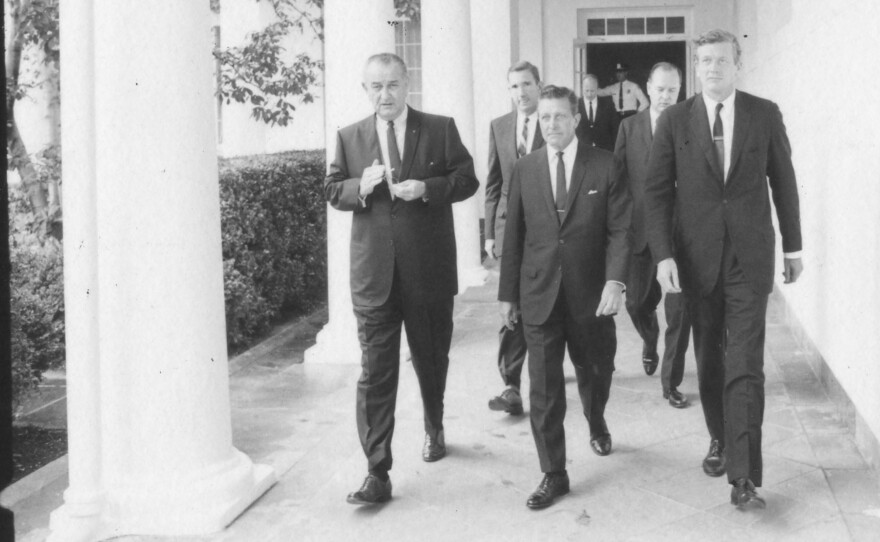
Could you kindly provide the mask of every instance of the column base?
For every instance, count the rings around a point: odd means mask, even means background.
[[[167,536],[197,536],[219,532],[231,523],[278,480],[274,469],[267,465],[253,464],[247,456],[233,448],[233,457],[228,461],[160,487],[150,480],[132,481],[130,486],[110,490],[105,494],[104,504],[99,512],[91,515],[81,515],[73,503],[68,502],[51,514],[49,541],[90,542],[128,535]]]

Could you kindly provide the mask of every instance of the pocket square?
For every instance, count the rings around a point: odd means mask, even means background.
[[[588,192],[588,196],[589,195],[597,194],[599,192],[596,190],[591,190]]]

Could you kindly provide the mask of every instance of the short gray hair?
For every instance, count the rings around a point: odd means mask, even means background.
[[[386,65],[397,64],[402,70],[404,77],[408,78],[408,71],[404,60],[395,54],[386,52],[372,55],[367,60],[365,64],[365,68],[374,62],[380,63]]]

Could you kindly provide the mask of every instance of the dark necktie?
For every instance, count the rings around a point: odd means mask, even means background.
[[[715,118],[713,128],[713,139],[716,151],[716,155],[720,169],[722,173],[722,179],[726,182],[724,174],[724,162],[725,158],[724,143],[724,132],[722,120],[720,113],[723,107],[723,103],[717,103],[715,110]]]
[[[556,193],[555,202],[558,216],[560,223],[563,221],[567,200],[567,195],[565,171],[565,165],[563,159],[563,152],[559,151],[557,154],[556,179]]]
[[[521,157],[528,153],[526,145],[527,145],[529,132],[528,125],[529,121],[529,117],[525,117],[521,136],[521,140],[517,148],[518,156]]]
[[[619,95],[618,108],[620,112],[624,111],[623,94],[623,82],[619,82]]]
[[[394,121],[388,121],[387,126],[387,144],[390,164],[389,164],[392,169],[391,175],[392,177],[392,183],[396,183],[400,181],[401,167],[401,159],[394,127]]]
[[[593,116],[594,118],[593,111],[592,101],[591,99],[588,103],[589,107],[588,114],[588,120],[591,125],[593,124]]]

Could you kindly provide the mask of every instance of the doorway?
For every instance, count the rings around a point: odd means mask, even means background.
[[[593,74],[598,78],[600,88],[616,83],[615,74],[616,63],[624,63],[629,65],[628,79],[638,84],[647,95],[646,83],[651,69],[657,62],[666,61],[678,66],[682,72],[682,84],[679,95],[678,101],[684,100],[686,96],[686,83],[688,79],[687,45],[685,41],[666,41],[662,42],[628,42],[606,43],[590,43],[586,45],[586,71]]]

